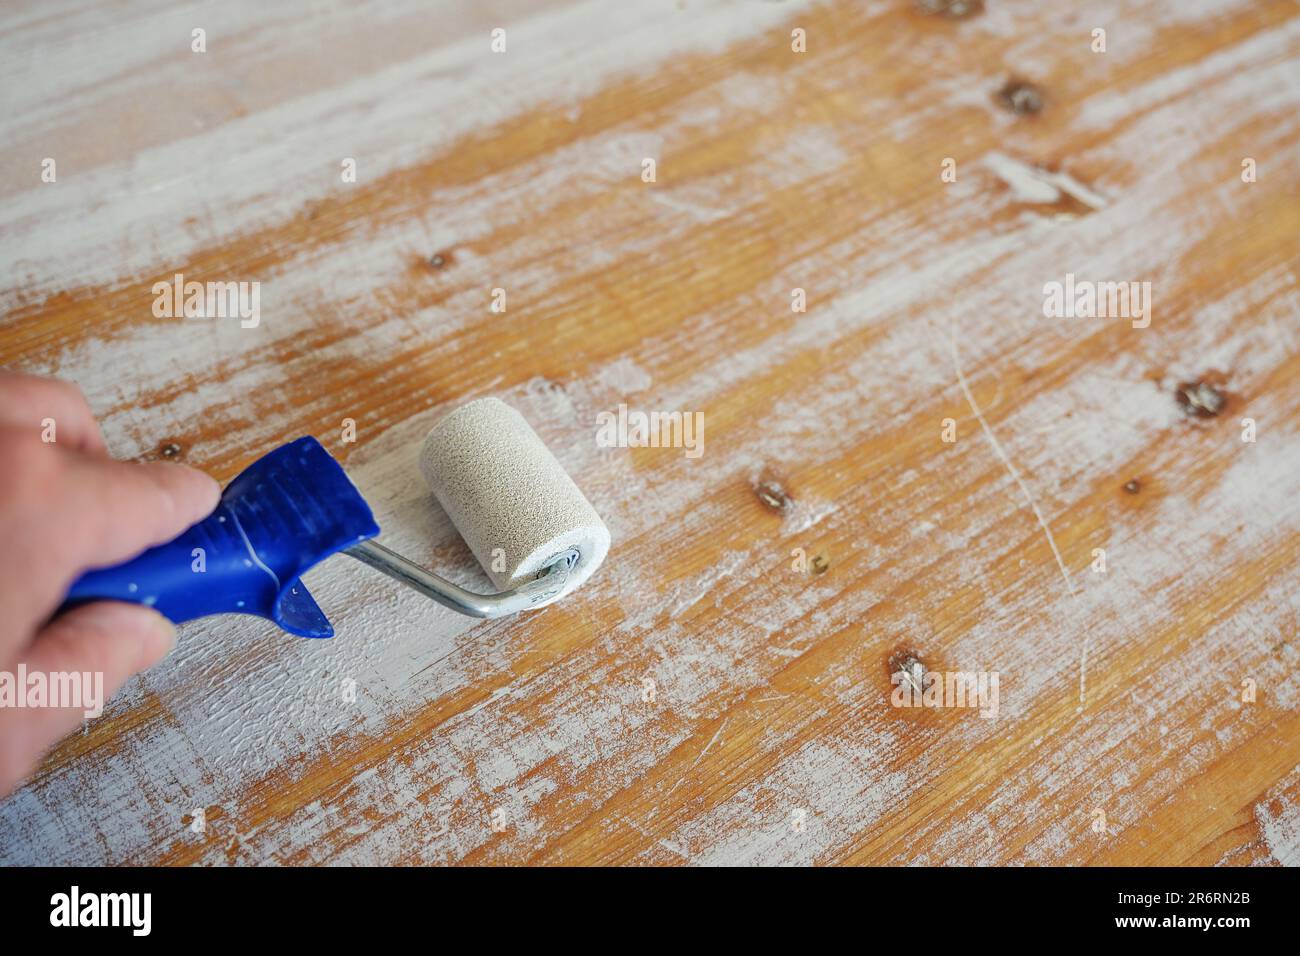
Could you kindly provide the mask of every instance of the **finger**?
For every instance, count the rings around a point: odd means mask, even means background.
[[[0,422],[21,427],[29,427],[37,434],[52,434],[53,442],[69,448],[97,455],[107,455],[107,450],[99,428],[84,395],[76,385],[55,379],[26,375],[0,369]]]
[[[209,475],[187,466],[167,462],[135,463],[79,456],[68,466],[66,507],[76,511],[68,530],[72,537],[67,553],[76,566],[74,571],[110,565],[134,556],[147,548],[170,540],[212,512],[220,498],[220,486]]]
[[[77,575],[90,568],[105,567],[135,556],[149,546],[170,540],[212,510],[220,494],[212,478],[184,466],[164,462],[141,465],[88,456],[56,445],[47,445],[25,431],[0,424],[0,496],[6,501],[5,547],[0,548],[0,618],[7,626],[0,629],[0,659],[16,654],[57,607]]]
[[[31,685],[33,675],[42,675],[47,689],[44,706],[0,707],[0,796],[7,792],[36,765],[42,754],[89,717],[98,716],[105,703],[132,674],[157,664],[173,647],[175,627],[157,612],[144,606],[115,602],[101,602],[81,606],[53,620],[40,632],[22,662]],[[17,693],[25,693],[25,687],[16,687]]]

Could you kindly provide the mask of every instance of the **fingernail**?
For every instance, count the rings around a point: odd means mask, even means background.
[[[150,629],[140,632],[139,655],[135,670],[140,671],[149,669],[167,657],[175,647],[177,635],[175,626],[171,621],[155,611],[152,615],[152,623]],[[153,630],[153,636],[149,636],[149,630]]]
[[[175,648],[177,641],[177,630],[174,624],[168,619],[160,614],[157,619],[158,627],[160,634],[164,637],[166,648],[162,656],[166,656]]]

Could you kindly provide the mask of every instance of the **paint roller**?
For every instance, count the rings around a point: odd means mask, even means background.
[[[275,449],[246,468],[226,487],[214,512],[170,542],[152,548],[122,564],[86,572],[71,586],[64,606],[105,599],[150,605],[175,623],[219,613],[247,613],[267,618],[292,634],[307,637],[332,637],[333,628],[302,582],[301,575],[327,557],[341,551],[454,610],[480,619],[500,617],[552,603],[581,585],[601,564],[611,543],[608,530],[583,494],[519,412],[495,398],[484,398],[456,409],[435,424],[422,445],[419,465],[426,482],[499,591],[491,594],[474,593],[438,576],[373,540],[380,533],[370,508],[341,467],[314,437],[303,437]]]

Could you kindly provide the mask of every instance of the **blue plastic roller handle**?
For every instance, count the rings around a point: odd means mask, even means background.
[[[268,618],[290,633],[305,637],[331,637],[335,631],[299,577],[326,557],[380,533],[370,508],[338,463],[314,437],[303,437],[277,448],[249,466],[227,485],[214,512],[168,543],[153,547],[125,563],[84,573],[70,588],[64,606],[105,599],[150,605],[175,623],[215,614],[242,613]]]

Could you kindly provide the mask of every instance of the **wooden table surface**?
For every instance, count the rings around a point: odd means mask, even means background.
[[[488,583],[419,479],[415,449],[440,413],[488,394],[520,408],[605,517],[615,544],[587,587],[541,613],[486,623],[460,618],[341,556],[305,578],[338,636],[304,641],[248,616],[190,622],[169,661],[131,684],[0,808],[0,863],[790,863],[1267,864],[1300,862],[1300,289],[1300,6],[1289,0],[1107,0],[1072,5],[984,0],[933,12],[910,0],[818,4],[735,2],[157,3],[21,2],[0,10],[2,363],[71,379],[83,387],[119,458],[177,457],[226,480],[279,443],[310,432],[339,457],[373,506],[387,544],[471,587]],[[260,282],[260,321],[157,317],[153,285],[180,273],[190,280]],[[1096,282],[1150,282],[1150,320],[1045,317],[1045,285],[1067,277]],[[998,674],[999,709],[893,707],[891,675],[905,665],[929,671]],[[703,449],[600,446],[596,416],[619,408],[704,414]]]

